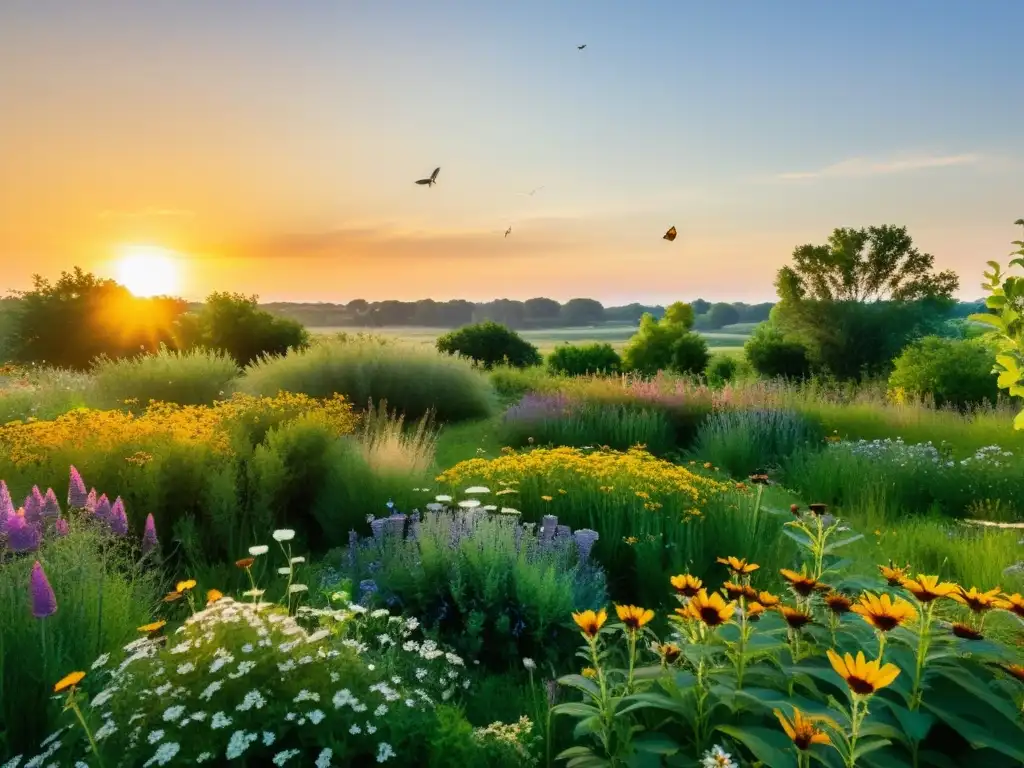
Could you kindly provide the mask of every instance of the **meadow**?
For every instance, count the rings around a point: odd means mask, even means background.
[[[86,373],[7,366],[0,381],[0,594],[0,748],[12,765],[289,765],[794,766],[1019,766],[1024,760],[1024,534],[1024,437],[1006,404],[959,411],[892,395],[883,387],[747,378],[720,384],[676,375],[555,376],[542,367],[482,369],[430,349],[432,330],[396,331],[398,344],[354,335],[318,339],[307,349],[237,367],[212,352],[167,352],[129,360],[101,361]],[[545,330],[549,343],[616,339],[622,329]]]

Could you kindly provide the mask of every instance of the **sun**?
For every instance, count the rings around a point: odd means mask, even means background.
[[[149,297],[161,295],[175,295],[180,287],[180,271],[178,262],[173,253],[164,249],[150,246],[129,246],[124,248],[116,264],[116,281],[123,285],[134,295],[140,297]]]

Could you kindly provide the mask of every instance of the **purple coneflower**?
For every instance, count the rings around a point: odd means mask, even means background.
[[[26,498],[23,506],[25,517],[28,522],[34,524],[42,520],[45,500],[38,486],[33,486],[30,495]]]
[[[109,523],[112,509],[111,504],[106,494],[103,494],[97,499],[94,512],[97,519],[105,523]]]
[[[69,487],[67,500],[69,508],[84,509],[87,505],[88,495],[84,481],[76,467],[71,465],[69,475]]]
[[[43,517],[59,518],[61,511],[58,500],[52,488],[48,488],[43,500],[42,513]]]
[[[62,537],[68,535],[69,531],[69,525],[66,519],[58,518],[55,523],[55,527],[57,535]]]
[[[148,514],[146,519],[142,544],[142,553],[145,555],[158,546],[158,540],[156,532],[154,519],[152,514]]]
[[[128,532],[128,521],[123,501],[120,497],[116,497],[107,520],[112,532],[119,536],[125,536]]]
[[[30,592],[33,616],[40,619],[53,615],[57,610],[57,602],[53,591],[39,561],[35,561],[30,578]]]
[[[25,552],[37,550],[41,540],[41,533],[38,527],[27,520],[23,509],[19,509],[13,516],[9,517],[5,524],[5,530],[8,546],[13,552]]]

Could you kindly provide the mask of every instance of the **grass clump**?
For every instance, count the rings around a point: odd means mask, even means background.
[[[745,409],[717,411],[699,427],[692,453],[724,469],[733,476],[744,477],[761,469],[778,466],[799,451],[819,448],[823,443],[824,436],[820,427],[813,421],[792,410]]]
[[[113,408],[125,404],[147,404],[151,401],[165,402],[183,405],[208,405],[228,394],[240,371],[232,358],[225,353],[198,349],[181,352],[162,346],[156,354],[116,359],[102,358],[95,363],[92,370],[95,385],[94,404],[100,407]]]
[[[240,382],[240,389],[251,394],[269,395],[282,391],[302,393],[315,397],[329,397],[337,393],[356,403],[385,400],[408,419],[418,419],[432,411],[440,422],[450,422],[489,416],[494,410],[493,394],[486,378],[467,361],[408,346],[355,342],[328,341],[278,358],[258,360],[248,367]]]

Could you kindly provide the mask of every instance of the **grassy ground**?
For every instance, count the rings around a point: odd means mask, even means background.
[[[636,331],[636,327],[628,325],[605,325],[598,326],[529,330],[519,331],[520,335],[538,347],[545,355],[562,343],[580,344],[598,342],[605,342],[620,350]],[[348,333],[365,333],[391,337],[413,344],[433,346],[437,338],[450,329],[418,327],[320,327],[308,329],[313,333],[319,334]],[[700,333],[715,352],[738,353],[749,337],[751,324],[742,324],[734,326],[728,326],[719,331]]]

